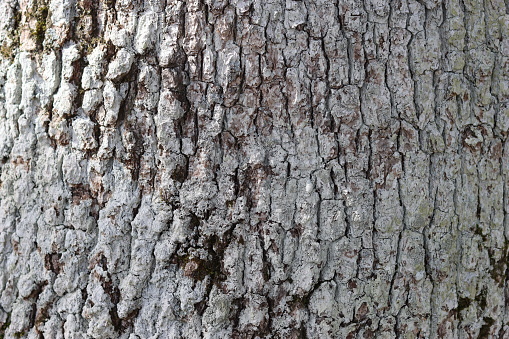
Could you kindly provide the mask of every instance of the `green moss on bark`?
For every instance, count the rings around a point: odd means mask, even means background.
[[[5,337],[5,333],[8,328],[10,325],[10,320],[11,314],[9,313],[5,322],[0,327],[0,339],[4,339]]]
[[[36,20],[35,27],[30,32],[31,37],[35,40],[38,49],[42,49],[47,27],[47,20],[49,13],[49,8],[46,4],[38,7],[32,15]]]

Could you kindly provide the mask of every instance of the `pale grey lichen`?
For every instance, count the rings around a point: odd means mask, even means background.
[[[509,247],[507,219],[509,100],[509,26],[507,1],[446,0],[166,1],[7,0],[0,3],[0,337],[55,338],[403,338],[508,337],[509,325],[506,297]]]

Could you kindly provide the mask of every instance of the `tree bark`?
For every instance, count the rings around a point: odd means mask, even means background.
[[[509,182],[509,1],[500,0],[186,0],[0,0],[0,338],[509,338],[508,236]]]

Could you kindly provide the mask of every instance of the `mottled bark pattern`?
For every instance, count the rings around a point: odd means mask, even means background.
[[[509,2],[502,0],[68,0],[0,0],[0,336],[42,338],[509,338],[508,229],[509,151]]]

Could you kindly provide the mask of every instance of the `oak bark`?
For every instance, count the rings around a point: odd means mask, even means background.
[[[509,187],[509,1],[500,0],[146,0],[0,0],[0,338],[509,338],[508,229]]]

